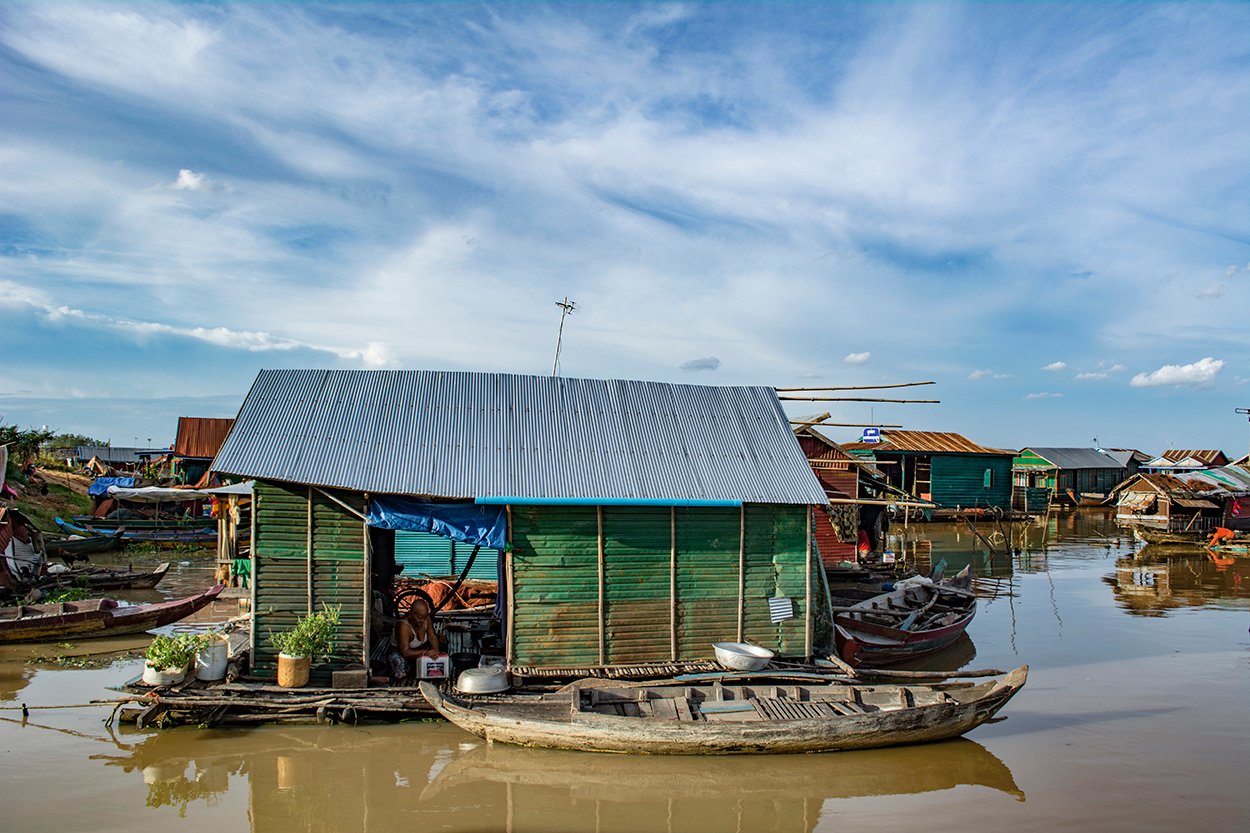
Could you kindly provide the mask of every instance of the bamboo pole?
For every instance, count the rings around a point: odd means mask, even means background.
[[[933,385],[935,381],[914,382],[876,385],[852,386],[825,386],[803,387],[779,387],[773,388],[780,392],[807,391],[856,390],[865,390],[888,389]]]
[[[888,403],[933,404],[940,404],[941,400],[918,400],[875,398],[843,397],[786,396],[778,396],[778,400],[790,401],[853,402]]]
[[[871,427],[887,429],[901,429],[905,426],[898,424],[853,423],[842,423],[822,421],[812,422],[791,420],[790,425],[795,426],[793,430],[797,431],[812,427],[839,427],[856,428]]]

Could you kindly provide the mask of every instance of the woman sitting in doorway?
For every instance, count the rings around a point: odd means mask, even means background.
[[[404,617],[396,625],[395,646],[390,655],[392,677],[398,680],[412,677],[415,673],[421,657],[437,658],[441,652],[439,638],[434,628],[430,605],[425,599],[417,598],[412,603]]]

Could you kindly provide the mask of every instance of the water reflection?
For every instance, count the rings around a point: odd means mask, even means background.
[[[320,728],[276,730],[164,732],[118,752],[92,757],[142,779],[148,808],[173,807],[185,816],[198,801],[211,806],[230,789],[247,789],[252,833],[276,831],[389,831],[401,829],[536,831],[688,830],[812,831],[826,799],[917,794],[976,784],[1025,800],[1007,765],[978,743],[964,739],[907,748],[799,756],[770,756],[765,767],[757,757],[641,757],[539,750],[464,742],[466,735],[436,724],[367,730]]]
[[[1169,611],[1189,607],[1215,607],[1250,608],[1250,562],[1243,560],[1215,560],[1206,555],[1181,555],[1147,546],[1136,558],[1121,558],[1116,561],[1114,573],[1103,577],[1103,581],[1112,588],[1118,607],[1134,615],[1157,617],[1166,616]]]

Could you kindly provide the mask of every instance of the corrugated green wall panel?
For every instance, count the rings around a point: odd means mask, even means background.
[[[686,660],[712,656],[711,644],[718,641],[735,641],[737,636],[740,510],[733,508],[691,508],[677,508],[677,569],[678,657]]]
[[[592,665],[598,663],[598,521],[595,507],[536,507],[512,507],[512,528],[514,592],[513,624],[514,662],[519,665]]]
[[[309,610],[308,566],[309,504],[307,488],[260,482],[256,486],[256,527],[254,581],[256,597],[255,613],[256,647],[252,673],[271,678],[276,672],[276,655],[269,643],[273,633],[288,629]],[[324,604],[341,606],[341,621],[336,640],[336,659],[332,664],[315,669],[314,680],[325,681],[331,669],[362,660],[365,619],[364,534],[362,520],[314,489],[312,503],[312,608],[319,611]],[[364,506],[363,496],[355,493],[333,493],[346,504]]]
[[[472,554],[473,546],[430,533],[405,531],[396,531],[395,536],[395,561],[405,566],[404,575],[411,577],[426,575],[437,577],[458,576],[464,568]],[[483,547],[479,551],[468,574],[468,578],[493,581],[497,579],[498,550]]]
[[[614,664],[660,660],[671,658],[670,624],[671,620],[671,510],[666,507],[605,507],[603,513],[605,584],[606,661]]]
[[[748,505],[746,509],[746,556],[747,568],[744,604],[744,635],[746,640],[786,654],[803,654],[805,641],[806,547],[807,521],[806,508],[775,505]],[[771,622],[768,600],[774,597],[787,597],[792,600],[794,617],[776,623]]]
[[[934,454],[932,458],[932,499],[945,508],[1010,507],[1011,489],[1011,455],[956,455]],[[990,469],[993,473],[992,486],[987,489],[984,484],[985,469]]]

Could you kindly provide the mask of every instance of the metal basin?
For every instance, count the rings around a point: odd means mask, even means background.
[[[713,645],[717,661],[723,666],[731,670],[756,671],[765,667],[774,656],[773,652],[761,647],[744,643],[728,642],[720,642]]]
[[[504,692],[510,688],[506,670],[502,667],[497,666],[493,667],[467,669],[460,674],[456,681],[456,688],[459,692],[474,694],[490,694]]]

